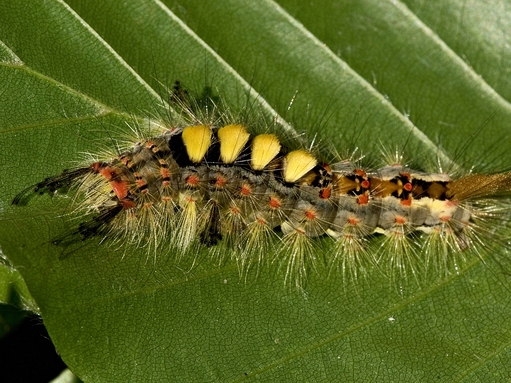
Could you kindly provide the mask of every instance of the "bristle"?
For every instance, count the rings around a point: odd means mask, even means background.
[[[472,174],[461,178],[450,183],[449,189],[446,193],[448,197],[461,201],[467,199],[488,196],[502,192],[511,191],[511,173],[507,173],[503,174],[492,174],[488,175],[480,174]]]
[[[254,267],[258,269],[262,266],[267,264],[273,260],[269,255],[274,253],[277,248],[278,250],[280,243],[275,246],[275,240],[281,241],[272,228],[264,218],[260,217],[248,224],[239,237],[239,246],[238,263],[240,266],[240,271],[243,273],[247,273],[250,269]]]
[[[397,226],[387,232],[378,250],[378,265],[380,265],[382,271],[392,279],[398,278],[404,280],[411,278],[418,281],[420,280],[420,270],[424,268],[424,261],[419,255],[419,251],[415,243],[412,238],[406,235],[405,228],[401,226]]]
[[[350,234],[346,233],[335,238],[335,246],[331,249],[332,256],[330,268],[330,273],[334,272],[338,269],[340,269],[345,283],[357,281],[361,273],[366,273],[368,269],[377,267],[377,260],[374,254],[369,251],[365,238],[358,233],[354,234]]]
[[[301,227],[292,227],[287,221],[282,225],[282,229],[285,233],[283,239],[285,246],[278,256],[284,260],[283,264],[285,265],[285,283],[295,284],[296,287],[300,288],[305,282],[307,278],[307,269],[316,267],[317,255],[311,239]]]
[[[207,218],[200,215],[201,211],[199,206],[197,206],[203,202],[203,195],[198,191],[186,191],[179,194],[179,204],[180,210],[179,210],[176,222],[179,229],[175,234],[177,247],[185,249],[191,245],[196,239],[198,235],[200,226],[205,221],[199,222],[199,216],[203,219]]]

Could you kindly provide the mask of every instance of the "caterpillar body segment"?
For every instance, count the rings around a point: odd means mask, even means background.
[[[511,190],[511,177],[510,173],[489,175],[473,174],[453,180],[446,174],[424,173],[397,164],[374,170],[364,170],[347,161],[332,165],[324,164],[309,151],[302,149],[288,150],[274,134],[251,135],[245,126],[238,124],[224,126],[192,125],[164,130],[159,136],[141,139],[121,154],[46,179],[16,196],[12,204],[21,204],[32,190],[39,193],[47,191],[52,192],[70,187],[77,190],[76,208],[94,216],[94,220],[80,224],[77,231],[85,238],[95,235],[111,237],[139,245],[158,246],[162,243],[171,243],[182,250],[198,243],[211,247],[221,242],[232,249],[241,268],[248,268],[263,261],[278,262],[286,269],[286,280],[293,280],[299,286],[305,277],[308,266],[318,261],[315,238],[326,235],[332,239],[333,246],[327,253],[330,260],[338,262],[344,272],[368,258],[371,263],[385,262],[381,256],[367,250],[367,238],[375,234],[385,235],[391,268],[415,270],[416,266],[407,266],[409,257],[415,257],[425,265],[429,264],[430,249],[421,249],[417,240],[422,234],[431,236],[422,245],[440,248],[438,238],[446,238],[444,251],[462,251],[474,236],[478,212],[471,208],[471,200],[481,198]],[[276,254],[277,259],[266,259],[270,254]],[[276,249],[274,237],[278,238]]]

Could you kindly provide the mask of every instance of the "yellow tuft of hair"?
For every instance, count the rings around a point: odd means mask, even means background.
[[[278,154],[280,152],[281,146],[279,139],[275,135],[271,134],[262,134],[257,136],[252,140],[252,144],[251,165],[254,170],[259,171],[264,169]]]
[[[206,125],[197,125],[193,126],[188,126],[183,129],[182,134],[182,139],[184,144],[186,148],[187,153],[190,160],[195,163],[200,163],[203,159],[209,148],[211,144],[212,137],[212,132],[210,127]]]
[[[182,210],[178,213],[177,220],[177,226],[179,229],[176,233],[177,246],[180,248],[185,249],[190,246],[192,242],[196,239],[198,231],[200,233],[200,225],[207,221],[207,219],[198,220],[202,206],[196,206],[202,203],[203,195],[198,191],[186,191],[179,194],[179,206]]]
[[[297,181],[303,176],[311,170],[317,165],[317,161],[315,157],[309,152],[305,150],[299,149],[301,150],[295,150],[288,153],[285,158],[285,162],[283,171],[283,175],[285,182],[292,183]]]
[[[217,135],[220,142],[220,157],[223,163],[228,164],[232,164],[238,157],[251,136],[243,125],[238,125],[232,124],[223,127],[218,130]]]

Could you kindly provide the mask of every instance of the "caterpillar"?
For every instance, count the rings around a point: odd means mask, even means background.
[[[495,214],[483,202],[490,197],[511,190],[511,173],[471,174],[454,178],[444,173],[425,173],[396,162],[376,169],[365,169],[353,160],[339,160],[330,164],[320,160],[310,147],[288,148],[275,133],[250,134],[250,127],[240,123],[196,123],[179,125],[157,122],[159,134],[141,134],[131,147],[104,155],[82,166],[45,179],[19,193],[11,203],[18,206],[31,194],[73,189],[76,193],[75,209],[90,217],[73,232],[85,239],[95,236],[162,250],[162,244],[172,244],[178,254],[196,246],[203,246],[232,254],[243,270],[267,260],[285,268],[285,279],[301,287],[308,272],[321,258],[315,244],[326,236],[330,242],[324,262],[341,264],[342,272],[356,277],[358,263],[368,262],[378,267],[385,263],[402,273],[418,271],[415,261],[425,267],[432,262],[449,263],[445,260],[434,260],[432,254],[439,253],[441,257],[451,257],[482,245],[479,235],[486,234],[485,220]],[[391,256],[382,257],[378,249],[371,248],[370,238],[382,236]]]

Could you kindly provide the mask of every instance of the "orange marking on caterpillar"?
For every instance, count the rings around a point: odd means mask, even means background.
[[[369,196],[366,194],[364,194],[357,197],[357,204],[360,205],[365,205],[369,203]]]
[[[190,203],[194,203],[196,202],[196,198],[194,198],[190,196],[186,196],[185,198],[186,202]]]
[[[244,184],[241,186],[240,193],[243,196],[247,196],[251,194],[252,192],[251,186],[248,184]]]
[[[189,186],[193,186],[195,187],[199,185],[200,180],[198,176],[196,175],[191,175],[186,178],[186,184]]]
[[[409,198],[400,201],[400,204],[404,206],[411,206],[412,202],[412,197],[410,196],[407,197]]]
[[[119,176],[119,175],[116,169],[105,165],[104,163],[95,163],[95,165],[98,170],[97,172],[103,176],[109,182],[112,189],[120,201],[127,197],[129,189],[128,181],[122,180],[116,180]]]
[[[319,195],[320,198],[323,199],[329,199],[331,196],[332,190],[330,186],[326,188],[320,190]]]
[[[99,173],[101,169],[108,165],[106,165],[104,162],[96,162],[91,165],[90,164],[90,168],[95,172],[93,173]]]
[[[310,209],[306,211],[305,212],[305,218],[308,220],[315,220],[317,218],[317,214],[314,210]]]
[[[401,216],[396,216],[395,219],[395,223],[398,225],[402,225],[406,224],[407,221],[405,217]]]
[[[160,173],[161,177],[165,179],[170,178],[170,173],[168,169],[163,167],[161,168],[160,169]]]
[[[278,209],[280,208],[282,204],[279,198],[274,196],[272,196],[270,197],[269,206],[273,209]]]
[[[215,185],[216,186],[220,188],[224,188],[227,183],[227,179],[225,177],[219,176],[216,178]]]
[[[124,210],[128,210],[136,207],[136,203],[133,201],[129,199],[124,199],[120,201]]]

